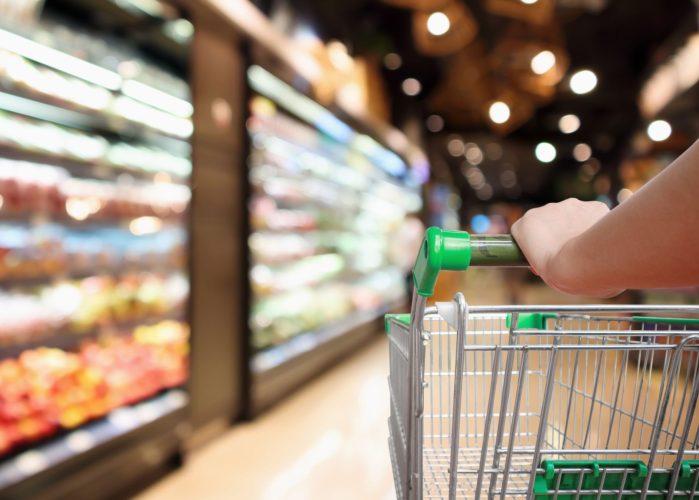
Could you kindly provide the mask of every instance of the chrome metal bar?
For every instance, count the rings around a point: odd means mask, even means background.
[[[651,353],[657,351],[667,351],[676,348],[678,344],[635,345],[628,346],[624,345],[583,344],[579,346],[570,344],[558,345],[554,343],[552,344],[541,344],[528,346],[531,351],[550,352],[554,346],[561,351],[596,351],[600,350],[611,351],[638,351],[643,352],[647,351]],[[465,351],[470,352],[493,351],[497,345],[471,345],[464,348]],[[519,351],[523,350],[523,345],[517,345],[513,346],[502,346],[502,351],[508,351],[512,350]]]
[[[496,375],[499,369],[500,356],[501,352],[499,346],[494,353],[491,381],[489,392],[488,405],[483,434],[484,434],[479,467],[480,471],[477,480],[475,492],[475,498],[479,500],[483,481],[483,471],[485,468],[488,448],[490,428],[491,424],[497,379]]]
[[[608,470],[606,468],[604,469],[603,469],[596,498],[596,500],[598,500],[601,498]],[[625,480],[623,481],[622,481],[620,489],[624,489],[625,484]]]
[[[600,373],[602,369],[602,357],[605,351],[599,351],[597,356],[596,363],[596,368],[594,380],[594,384],[592,394],[592,399],[590,405],[589,416],[584,439],[582,446],[584,449],[587,445],[590,433],[591,427],[595,406],[597,399],[597,394],[599,383]]]
[[[699,314],[699,306],[691,305],[628,305],[604,304],[584,305],[574,304],[572,305],[486,305],[472,306],[470,313],[475,314],[501,312],[505,313],[512,312],[529,312],[558,313],[562,314],[574,312],[588,313],[593,312],[606,313],[615,312],[613,313],[641,314],[661,312],[668,313],[690,313]]]
[[[574,335],[582,337],[588,337],[602,340],[609,336],[620,337],[662,337],[675,336],[679,337],[690,336],[697,332],[685,330],[659,330],[655,331],[630,329],[621,331],[610,329],[589,330],[575,329],[567,329],[563,331],[545,330],[537,330],[535,331],[523,329],[515,330],[515,334],[525,334],[532,337],[541,337],[563,335]]]
[[[575,350],[575,359],[574,363],[573,370],[570,380],[571,380],[571,388],[570,388],[567,408],[563,435],[562,446],[565,446],[568,434],[569,422],[571,411],[573,397],[575,393],[574,389],[577,378],[577,373],[579,364],[579,360],[580,350]],[[580,345],[582,340],[580,337],[578,340],[578,345]]]
[[[458,461],[459,441],[459,430],[461,406],[463,375],[464,351],[465,333],[468,319],[467,314],[467,306],[463,295],[459,292],[455,297],[454,301],[457,309],[457,345],[456,354],[454,390],[451,432],[449,472],[449,500],[455,500],[456,494]]]
[[[520,376],[518,382],[511,421],[507,453],[505,458],[505,462],[502,483],[502,488],[503,493],[507,490],[514,445],[514,438],[518,424],[518,420],[520,415],[519,410],[521,402],[522,389],[526,375],[526,365],[528,361],[529,350],[524,350],[520,364]],[[504,499],[504,494],[501,494],[501,500]]]
[[[650,359],[650,353],[646,351],[642,351],[637,362],[635,382],[634,383],[633,417],[631,419],[631,425],[628,436],[627,448],[630,448],[636,422],[643,388],[644,378],[643,376],[638,377],[639,370],[641,366],[641,359],[643,359],[643,368],[640,373],[645,373],[646,366]],[[638,386],[638,392],[635,391]]]
[[[406,433],[407,433],[408,453],[407,461],[408,471],[405,489],[410,500],[418,500],[422,498],[422,478],[420,474],[422,463],[421,419],[423,402],[421,401],[422,391],[422,381],[420,377],[421,365],[420,353],[422,352],[422,324],[425,312],[426,298],[419,295],[414,290],[411,309],[411,321],[409,345],[409,364],[410,368],[409,377],[409,405],[410,413],[408,417]]]
[[[620,382],[622,383],[617,384],[615,393],[613,406],[611,410],[611,416],[608,428],[608,433],[606,441],[605,447],[608,447],[611,438],[614,421],[616,417],[617,413],[617,408],[619,399],[620,391],[625,385],[624,381]],[[621,371],[626,377],[626,369],[628,358],[629,351],[624,351],[623,357],[621,365],[622,366]],[[616,374],[616,363],[615,365],[615,376]]]
[[[588,455],[592,454],[597,455],[619,455],[623,454],[642,455],[650,455],[651,450],[646,448],[633,448],[611,449],[575,449],[543,448],[539,451],[541,455]],[[531,455],[535,448],[519,448],[512,451],[513,455]],[[670,456],[677,455],[677,450],[671,449],[658,449],[655,455],[665,455]],[[699,449],[685,450],[685,455],[699,456]]]
[[[692,384],[692,388],[690,400],[687,411],[687,415],[682,436],[679,442],[678,454],[674,465],[670,483],[669,482],[668,489],[670,492],[674,492],[679,477],[680,469],[692,422],[691,416],[694,412],[697,404],[697,399],[699,395],[699,379],[695,377]],[[681,357],[684,347],[678,349],[676,356]],[[692,337],[698,341],[699,339],[699,334]],[[693,338],[691,337],[688,340],[688,342]],[[686,388],[684,392],[686,393]]]
[[[619,500],[621,500],[622,496],[624,492],[624,487],[626,483],[628,476],[628,472],[626,469],[623,473],[622,477],[621,486],[618,491],[617,498]],[[653,474],[649,471],[648,476],[652,475]]]
[[[699,340],[699,334],[684,339],[674,351],[670,363],[670,380],[663,380],[664,384],[661,384],[661,389],[662,401],[659,406],[656,415],[653,431],[649,445],[651,451],[649,455],[648,464],[648,469],[652,471],[656,459],[658,443],[663,423],[667,409],[673,384],[672,383],[678,372],[682,351],[687,343],[694,340]],[[652,474],[648,474],[645,478],[641,495],[640,500],[645,500],[647,496],[647,491],[649,487]],[[677,463],[678,465],[680,456],[684,451],[684,444],[678,454]]]
[[[545,391],[540,413],[540,418],[535,449],[532,461],[532,471],[530,475],[530,479],[527,494],[527,500],[532,498],[537,469],[540,458],[540,451],[542,446],[548,414],[553,386],[555,369],[558,353],[558,346],[554,345],[552,349],[551,356],[549,363]],[[560,341],[556,338],[555,343]]]
[[[581,490],[582,490],[583,481],[586,473],[589,471],[585,470],[584,470],[579,473],[578,479],[578,483],[576,489],[575,500],[579,500]]]
[[[560,487],[563,475],[559,469],[556,479],[556,481],[554,493],[554,499],[559,497],[558,496],[560,491]],[[501,496],[502,499],[505,496]]]
[[[694,473],[694,477],[690,491],[689,500],[693,500],[696,494],[697,488],[699,481],[699,468],[696,468]]]
[[[509,395],[515,351],[508,351],[507,355],[500,406],[500,412],[494,448],[496,450],[500,449],[502,443],[509,401]],[[513,333],[518,320],[519,313],[513,313],[509,330],[508,341],[509,345],[514,345],[517,341],[517,335]],[[493,491],[497,478],[497,474],[492,474],[489,487],[488,498],[493,498]],[[496,451],[493,455],[493,468],[498,469],[500,462],[500,454]]]

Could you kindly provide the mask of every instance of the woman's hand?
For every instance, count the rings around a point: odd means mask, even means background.
[[[601,283],[588,283],[585,279],[585,268],[590,265],[594,265],[594,255],[589,258],[579,255],[575,248],[575,239],[609,213],[609,208],[601,202],[585,202],[572,198],[559,203],[551,203],[542,207],[530,210],[512,226],[511,231],[534,272],[540,276],[548,285],[560,291],[571,294],[604,297],[613,297],[624,290],[607,288]]]

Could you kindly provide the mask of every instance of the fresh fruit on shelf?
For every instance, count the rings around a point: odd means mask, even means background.
[[[22,226],[1,225],[0,230],[0,281],[16,279],[33,278],[59,274],[65,271],[67,263],[62,250],[60,239],[54,234],[43,232],[32,233]]]
[[[0,159],[0,195],[2,199],[0,206],[0,214],[40,214],[62,218],[70,218],[78,221],[132,218],[142,216],[155,216],[163,218],[179,217],[187,208],[191,195],[188,187],[167,182],[143,183],[127,177],[120,178],[115,182],[71,177],[65,169],[49,165],[8,159]]]
[[[75,296],[77,291],[78,300],[70,316],[71,327],[79,331],[86,331],[100,325],[108,325],[160,315],[181,308],[188,293],[188,282],[181,274],[165,278],[150,273],[126,274],[120,279],[104,276],[96,276],[66,285],[74,287],[75,291],[69,294]]]
[[[110,276],[94,276],[77,281],[68,281],[45,287],[35,294],[12,292],[0,292],[0,343],[14,343],[68,329],[76,333],[84,333],[99,327],[112,326],[118,327],[125,322],[136,321],[179,311],[183,306],[189,291],[189,282],[183,275],[175,274],[165,277],[150,273],[125,274],[120,280]]]
[[[28,226],[22,223],[0,224],[0,285],[9,286],[22,285],[22,280],[43,279],[47,282],[61,276],[101,274],[113,275],[122,274],[129,270],[148,269],[161,270],[184,269],[186,260],[186,233],[181,229],[173,227],[166,228],[152,235],[136,236],[126,229],[114,228],[68,230],[64,227],[53,225]]]
[[[135,328],[131,336],[107,336],[99,340],[87,342],[75,353],[49,348],[41,348],[25,351],[16,359],[0,360],[0,456],[15,448],[49,436],[62,429],[72,429],[90,420],[104,416],[113,409],[145,399],[165,389],[181,385],[187,379],[188,328],[185,324],[173,321],[164,321],[154,325]]]

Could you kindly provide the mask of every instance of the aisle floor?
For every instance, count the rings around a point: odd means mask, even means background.
[[[395,498],[387,445],[388,389],[388,343],[383,335],[364,349],[311,383],[254,422],[240,424],[189,457],[185,466],[144,492],[137,500],[219,499],[272,500],[332,500],[352,499],[387,500]]]

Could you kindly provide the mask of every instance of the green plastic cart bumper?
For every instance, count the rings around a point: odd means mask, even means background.
[[[601,490],[615,492],[641,490],[649,473],[648,467],[644,462],[637,460],[590,460],[584,461],[546,460],[541,463],[542,472],[538,473],[535,480],[534,491],[536,500],[544,500],[555,497],[561,500],[590,500],[597,499],[597,492]],[[679,477],[675,488],[674,498],[681,499],[690,497],[686,492],[692,489],[699,464],[699,460],[685,460],[681,462]],[[672,472],[656,472],[650,477],[649,491],[662,491],[667,489],[671,482]],[[641,499],[640,493],[623,493],[623,499]],[[648,494],[648,499],[665,498],[662,494]],[[577,495],[578,490],[588,492]],[[606,493],[602,498],[609,497]],[[567,468],[572,471],[565,472]]]
[[[394,320],[407,326],[410,326],[410,314],[406,313],[400,313],[398,314],[392,313],[384,315],[384,324],[386,333],[390,332],[389,331],[391,321]]]
[[[692,325],[697,326],[699,325],[699,318],[690,318],[668,317],[661,317],[639,316],[633,316],[631,321],[639,322],[659,324],[675,325],[692,326]]]

